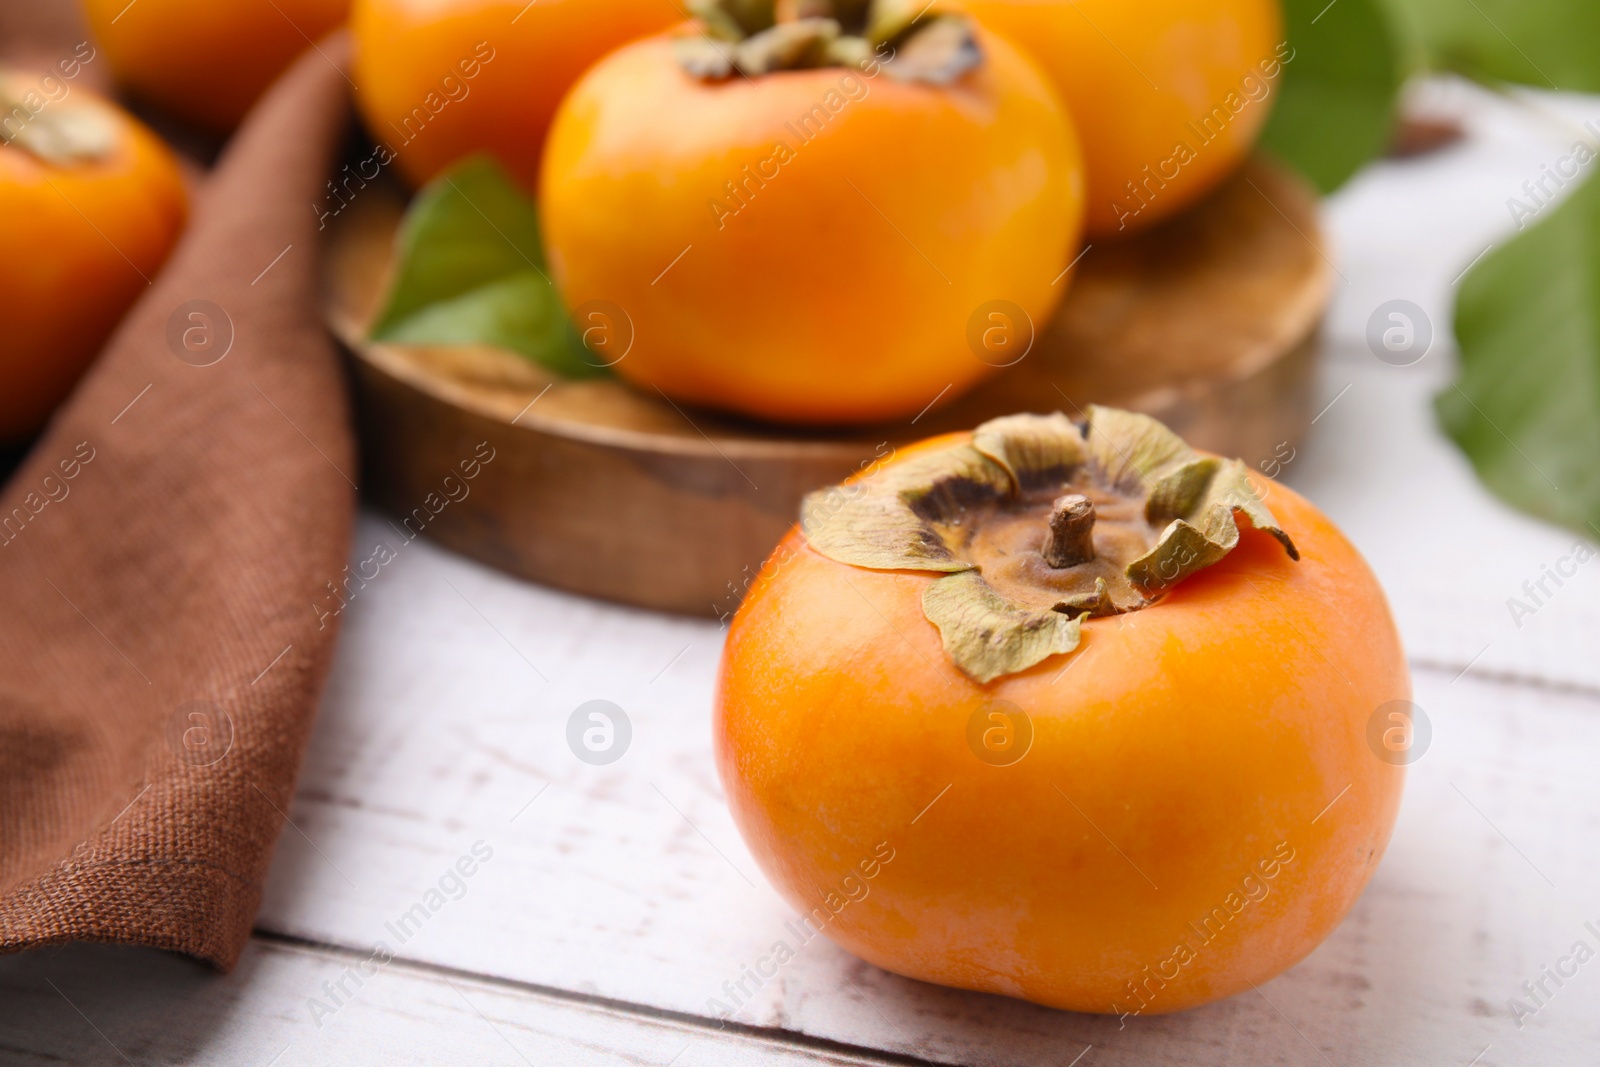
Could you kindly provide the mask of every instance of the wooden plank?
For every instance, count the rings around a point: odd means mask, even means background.
[[[1433,427],[1428,397],[1447,380],[1444,348],[1411,369],[1379,364],[1362,340],[1367,315],[1387,298],[1412,298],[1446,322],[1451,277],[1506,226],[1502,203],[1547,157],[1556,139],[1485,105],[1480,139],[1442,160],[1376,170],[1329,209],[1346,279],[1334,309],[1316,435],[1284,477],[1326,508],[1369,557],[1389,591],[1418,672],[1417,700],[1434,723],[1433,745],[1415,766],[1395,839],[1371,887],[1333,938],[1297,968],[1257,991],[1181,1016],[1116,1022],[922,985],[870,968],[818,938],[738,1008],[736,1022],[943,1063],[1216,1064],[1587,1064],[1600,1037],[1600,963],[1588,962],[1558,986],[1548,975],[1600,919],[1600,870],[1588,852],[1600,826],[1600,660],[1592,655],[1598,567],[1591,562],[1516,627],[1505,601],[1571,549],[1572,538],[1496,505]],[[364,516],[354,558],[367,559],[381,538],[397,553],[346,607],[344,644],[260,920],[266,930],[343,947],[332,970],[367,957],[381,939],[425,977],[432,966],[482,974],[517,1005],[531,986],[637,1004],[648,1012],[710,1017],[711,1003],[784,933],[791,913],[767,886],[731,825],[708,757],[709,701],[721,636],[715,625],[602,605],[516,582],[419,541],[405,545],[379,517]],[[428,976],[416,998],[380,987],[316,1031],[305,1002],[319,982],[273,977],[282,946],[255,946],[238,978],[189,977],[140,999],[184,964],[92,950],[67,973],[101,998],[80,1005],[99,1023],[102,1008],[157,1061],[196,1055],[249,1064],[277,1051],[252,1035],[350,1032],[304,1061],[516,1061]],[[0,1043],[77,1061],[100,1055],[69,1035],[67,1005],[31,1031],[15,1020],[48,1010],[11,977],[48,975],[49,954],[0,962]],[[664,1064],[676,1048],[637,1044],[619,1023],[584,1015],[525,1032],[555,1033],[534,1062],[603,1062],[604,1049]],[[618,702],[633,720],[632,746],[617,763],[591,767],[565,747],[567,716],[591,698]],[[1513,998],[1539,1011],[1517,1020]],[[485,1015],[520,1019],[513,1004]],[[1544,983],[1537,1003],[1522,983]]]
[[[527,826],[546,839],[505,842],[401,948],[407,955],[529,980],[550,972],[579,998],[394,961],[335,999],[325,986],[371,959],[369,902],[354,897],[331,865],[336,862],[385,903],[396,922],[425,894],[442,863],[390,887],[385,870],[418,872],[416,843],[480,829],[422,803],[412,812],[300,800],[293,817],[328,857],[291,832],[273,886],[293,881],[313,924],[355,916],[344,952],[256,942],[237,973],[224,979],[182,960],[141,951],[79,946],[0,960],[0,1060],[19,1063],[115,1063],[128,1062],[311,1063],[672,1063],[801,1062],[856,1062],[848,1050],[748,1041],[693,1022],[582,1001],[581,994],[651,985],[650,1004],[692,1012],[781,931],[786,911],[749,888],[729,866],[749,863],[686,771],[657,766],[658,785],[699,818],[711,841],[687,834],[638,835],[648,786],[633,773],[553,787],[514,824],[566,793],[590,830],[561,855],[555,803]],[[1586,965],[1558,987],[1546,975],[1587,932],[1600,877],[1588,852],[1597,820],[1593,753],[1600,750],[1600,711],[1588,700],[1426,674],[1418,695],[1436,727],[1432,746],[1416,765],[1398,833],[1372,887],[1331,940],[1300,967],[1256,992],[1180,1016],[1115,1022],[922,985],[880,972],[817,940],[736,1019],[952,1063],[1023,1064],[1140,1064],[1472,1063],[1500,1065],[1584,1063],[1600,1038],[1600,972]],[[1540,980],[1551,994],[1520,1030],[1506,1004]],[[463,782],[494,764],[465,743],[439,752],[440,764],[465,759]],[[519,777],[502,768],[479,782],[482,792],[521,797]],[[712,893],[659,894],[663,881],[732,889],[730,910]],[[608,868],[613,886],[587,882],[582,870]],[[358,839],[388,843],[360,858]],[[449,736],[447,722],[424,740]]]
[[[1489,106],[1479,140],[1447,159],[1379,170],[1329,207],[1345,275],[1332,313],[1315,436],[1282,474],[1344,526],[1385,583],[1418,671],[1418,700],[1435,722],[1434,748],[1417,764],[1391,853],[1349,920],[1308,961],[1257,992],[1182,1016],[1118,1023],[912,983],[870,968],[818,938],[737,1010],[736,1020],[952,1063],[1066,1063],[1092,1045],[1081,1063],[1231,1063],[1576,1062],[1594,1041],[1598,979],[1582,971],[1519,1028],[1509,1005],[1582,935],[1597,876],[1582,850],[1600,816],[1600,793],[1586,753],[1600,751],[1600,661],[1584,648],[1595,627],[1597,565],[1583,570],[1516,627],[1505,603],[1571,549],[1573,538],[1494,503],[1433,425],[1429,398],[1449,380],[1447,343],[1412,368],[1386,366],[1365,347],[1370,313],[1393,297],[1418,301],[1442,330],[1456,272],[1506,229],[1501,202],[1548,153],[1552,136]],[[418,959],[700,1015],[783,933],[790,914],[754,868],[727,815],[708,757],[709,700],[721,635],[714,626],[598,605],[516,583],[416,541],[359,596],[294,817],[321,852],[290,833],[276,867],[262,921],[274,929],[363,948],[476,839],[497,849],[470,889],[403,947]],[[620,703],[634,720],[633,748],[609,767],[585,766],[565,749],[565,720],[582,701],[599,698]],[[356,554],[363,559],[388,528],[369,516]]]
[[[1362,551],[1384,584],[1412,661],[1457,672],[1469,667],[1479,677],[1519,678],[1600,692],[1600,659],[1586,651],[1600,625],[1600,532],[1587,539],[1513,511],[1492,498],[1476,480],[1465,460],[1432,426],[1431,396],[1448,386],[1450,374],[1443,361],[1404,369],[1385,366],[1346,345],[1322,371],[1322,404],[1332,403],[1300,456],[1285,469],[1285,481],[1323,507]]]
[[[1440,433],[1430,403],[1434,393],[1449,388],[1455,356],[1450,332],[1456,286],[1467,265],[1517,232],[1506,202],[1572,147],[1573,131],[1600,117],[1600,97],[1538,95],[1538,100],[1519,104],[1455,80],[1422,85],[1424,106],[1464,116],[1471,138],[1433,157],[1374,165],[1327,203],[1326,223],[1333,236],[1339,274],[1328,320],[1319,412],[1330,403],[1298,458],[1284,468],[1284,479],[1324,508],[1363,550],[1390,594],[1409,652],[1416,660],[1459,671],[1471,663],[1474,675],[1551,681],[1600,693],[1600,659],[1588,651],[1600,621],[1600,560],[1591,559],[1560,586],[1547,579],[1537,603],[1524,588],[1570,557],[1577,535],[1519,514],[1491,497],[1476,480],[1467,462]],[[1368,348],[1367,324],[1383,303],[1410,300],[1423,310],[1434,337],[1431,351],[1413,367],[1386,366]],[[1515,619],[1508,602],[1515,598],[1538,609]]]
[[[822,1064],[855,1065],[895,1061],[807,1043],[697,1024],[413,966],[398,960],[383,965],[363,955],[255,939],[234,974],[222,978],[197,964],[152,951],[81,945],[0,959],[0,1060],[9,1065],[225,1064],[229,1067],[295,1067],[313,1064],[560,1064],[564,1067],[634,1067],[649,1064],[689,1067]]]
[[[285,836],[261,921],[270,929],[367,951],[480,839],[494,856],[400,948],[409,958],[691,1014],[714,1015],[713,1001],[779,938],[792,914],[766,885],[730,823],[708,756],[709,695],[718,650],[715,626],[621,610],[503,581],[490,572],[417,543],[355,614],[293,816],[301,832]],[[1600,751],[1600,704],[1591,698],[1421,671],[1416,698],[1435,723],[1434,746],[1416,767],[1390,856],[1349,921],[1303,965],[1261,990],[1181,1017],[1118,1023],[913,983],[873,969],[818,938],[736,1012],[735,1020],[948,1063],[1064,1062],[1091,1044],[1097,1064],[1180,1056],[1188,1063],[1348,1063],[1445,1053],[1463,1063],[1493,1043],[1491,1063],[1556,1062],[1597,1033],[1600,979],[1574,983],[1519,1032],[1506,1002],[1583,933],[1581,904],[1600,888],[1586,853],[1600,803],[1591,753]],[[633,719],[633,747],[609,767],[588,767],[567,750],[563,729],[572,709],[595,697],[618,702]]]

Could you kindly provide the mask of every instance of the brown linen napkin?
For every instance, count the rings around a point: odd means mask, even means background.
[[[353,520],[355,471],[344,386],[333,345],[320,322],[315,215],[347,117],[342,37],[307,52],[247,120],[202,191],[188,235],[0,497],[0,952],[78,939],[144,945],[186,952],[227,970],[237,961],[249,934],[273,847],[283,825],[333,647],[335,622],[314,610],[342,575]]]

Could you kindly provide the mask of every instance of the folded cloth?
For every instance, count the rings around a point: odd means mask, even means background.
[[[231,968],[248,938],[275,842],[280,835],[333,649],[336,621],[314,609],[342,578],[353,518],[356,475],[344,384],[333,345],[320,322],[315,214],[347,122],[344,40],[335,37],[308,51],[257,107],[206,182],[183,243],[0,495],[0,952],[78,939],[155,946]]]

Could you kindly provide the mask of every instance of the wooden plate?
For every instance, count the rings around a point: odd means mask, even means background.
[[[329,324],[353,354],[366,494],[406,529],[509,572],[571,591],[657,609],[720,616],[732,611],[761,562],[795,518],[803,493],[837,481],[900,444],[1019,411],[1075,411],[1092,402],[1139,410],[1160,418],[1197,446],[1258,464],[1298,441],[1309,423],[1315,349],[1331,275],[1313,192],[1279,167],[1257,158],[1199,207],[1155,231],[1125,242],[1094,244],[1061,281],[1072,286],[1060,313],[1040,330],[1026,356],[974,391],[901,424],[825,434],[748,423],[675,405],[614,380],[562,381],[509,351],[475,346],[404,346],[368,343],[365,330],[384,291],[403,201],[398,191],[369,188],[331,226],[325,257]]]

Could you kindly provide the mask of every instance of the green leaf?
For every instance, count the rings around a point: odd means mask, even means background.
[[[1386,0],[1420,48],[1426,67],[1453,71],[1484,81],[1506,81],[1546,88],[1591,92],[1600,91],[1600,63],[1596,59],[1596,47],[1600,40],[1600,5],[1591,0]]]
[[[537,207],[492,160],[475,156],[446,171],[420,191],[407,212],[397,239],[397,264],[393,283],[370,333],[373,340],[417,344],[486,344],[514,351],[566,377],[593,377],[607,373],[584,346],[546,272]]]
[[[1548,216],[1490,254],[1468,273],[1459,290],[1454,327],[1462,358],[1458,379],[1435,399],[1443,429],[1466,453],[1486,486],[1512,505],[1593,537],[1600,527],[1600,348],[1600,184],[1591,178]]]
[[[1398,41],[1386,10],[1374,0],[1285,0],[1284,11],[1292,57],[1285,65],[1276,103],[1260,143],[1306,175],[1325,194],[1333,192],[1369,161],[1385,153],[1391,136],[1401,76]]]

